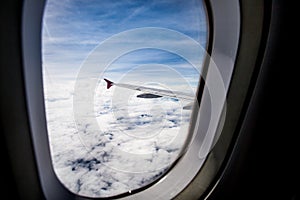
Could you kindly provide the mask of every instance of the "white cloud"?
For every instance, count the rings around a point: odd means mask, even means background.
[[[114,195],[139,188],[150,183],[161,175],[171,164],[175,160],[183,145],[187,134],[190,111],[183,111],[181,102],[166,98],[158,99],[138,99],[133,96],[128,101],[124,100],[111,103],[111,99],[114,99],[114,87],[107,91],[103,82],[98,85],[95,98],[95,114],[100,128],[98,132],[94,132],[83,135],[77,129],[74,121],[72,103],[74,81],[68,81],[64,80],[50,84],[45,83],[46,105],[48,128],[52,157],[55,170],[62,183],[66,185],[71,191],[83,195],[102,197]],[[129,115],[117,115],[124,107],[125,104],[125,109],[129,111]],[[155,108],[163,108],[163,111],[155,110]],[[155,132],[155,127],[158,132]]]

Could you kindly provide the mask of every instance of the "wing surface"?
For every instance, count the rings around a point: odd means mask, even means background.
[[[195,97],[193,94],[183,92],[179,91],[166,90],[162,89],[146,87],[142,86],[128,84],[120,83],[115,83],[107,79],[103,79],[106,81],[108,90],[112,85],[120,87],[134,90],[143,92],[146,94],[138,95],[138,96],[142,98],[143,98],[144,95],[146,99],[147,98],[151,97],[151,95],[155,98],[164,96],[169,97],[186,100],[193,101]]]

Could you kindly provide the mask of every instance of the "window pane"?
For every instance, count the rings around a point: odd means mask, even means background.
[[[152,1],[72,0],[47,0],[43,22],[43,41],[42,39],[44,89],[48,131],[53,167],[60,181],[73,193],[93,197],[110,197],[147,186],[165,175],[181,154],[188,140],[190,118],[195,95],[199,81],[204,52],[189,50],[189,43],[196,42],[205,48],[207,41],[207,24],[203,1],[186,1],[174,0]]]

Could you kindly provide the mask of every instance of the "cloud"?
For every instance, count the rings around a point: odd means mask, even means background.
[[[46,99],[47,123],[52,157],[55,171],[62,182],[65,185],[72,191],[82,195],[103,197],[115,195],[131,190],[137,189],[150,183],[162,176],[164,173],[177,157],[187,137],[190,111],[182,111],[182,102],[173,100],[169,98],[153,99],[139,99],[132,95],[128,101],[114,97],[116,87],[106,91],[104,82],[100,82],[95,93],[95,113],[100,129],[95,132],[89,132],[89,123],[85,123],[85,128],[82,132],[78,131],[74,122],[72,109],[73,87],[72,81],[61,80],[50,85],[45,85],[47,93]],[[124,111],[129,113],[124,115]],[[52,98],[56,98],[54,102]]]

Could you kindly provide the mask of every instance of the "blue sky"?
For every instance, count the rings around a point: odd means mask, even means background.
[[[66,74],[75,76],[83,62],[93,49],[106,39],[120,32],[136,28],[149,27],[160,27],[175,30],[188,36],[205,46],[207,37],[207,27],[204,8],[201,1],[193,0],[186,1],[182,0],[121,0],[48,0],[44,14],[43,33],[43,65],[47,72],[52,76]],[[157,49],[143,49],[123,56],[114,63],[110,68],[111,72],[123,73],[139,65],[146,64],[163,64],[171,66],[184,76],[194,75],[195,71],[184,59],[177,55]],[[196,82],[199,77],[195,77]]]

